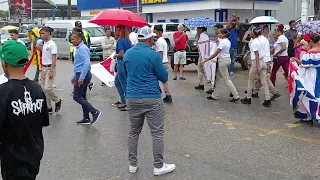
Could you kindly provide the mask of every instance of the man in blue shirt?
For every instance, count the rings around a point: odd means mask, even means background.
[[[238,36],[238,31],[240,27],[240,22],[236,15],[232,15],[231,22],[227,24],[227,29],[228,29],[230,33],[229,38],[228,38],[231,43],[230,54],[231,60],[231,64],[229,69],[230,77],[232,78],[236,77],[234,75],[234,69],[235,71],[234,64],[235,63],[237,56]],[[235,26],[231,23],[234,22],[236,22],[236,24]]]
[[[139,43],[127,51],[124,56],[124,64],[126,69],[127,79],[127,95],[126,93],[130,123],[130,128],[128,144],[129,156],[129,163],[130,161],[129,169],[130,173],[136,173],[138,167],[137,158],[137,150],[139,135],[143,127],[145,117],[147,119],[153,140],[154,171],[154,175],[160,175],[172,172],[175,168],[175,164],[167,164],[163,162],[164,140],[163,142],[164,130],[164,117],[165,113],[164,108],[164,104],[161,98],[161,93],[158,80],[165,84],[168,80],[168,73],[162,63],[162,59],[159,54],[151,48],[153,41],[153,33],[149,27],[145,26],[138,30],[138,37]]]
[[[81,38],[81,34],[79,33],[74,33],[72,36],[72,42],[74,47],[76,47],[76,52],[74,60],[74,73],[73,77],[71,81],[74,87],[73,99],[81,105],[83,110],[83,119],[77,122],[79,124],[92,124],[100,118],[101,112],[96,109],[87,101],[86,97],[86,93],[87,89],[92,77],[92,75],[90,71],[91,70],[90,57],[90,51],[86,45],[83,42]],[[89,113],[93,114],[92,115],[92,121],[90,120]]]

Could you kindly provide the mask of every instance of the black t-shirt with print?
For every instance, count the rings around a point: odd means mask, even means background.
[[[42,159],[44,148],[44,144],[42,130],[43,126],[49,126],[49,117],[45,95],[39,84],[28,79],[22,80],[10,80],[6,83],[0,85],[0,140],[1,172],[4,179],[35,179],[35,178],[39,171],[40,161]]]

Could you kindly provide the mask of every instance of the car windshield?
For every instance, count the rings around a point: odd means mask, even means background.
[[[27,38],[27,34],[23,33],[19,33],[19,36],[17,37],[22,38]]]
[[[86,31],[87,31],[90,37],[100,37],[105,36],[105,32],[102,27],[89,27],[87,28],[82,28]]]

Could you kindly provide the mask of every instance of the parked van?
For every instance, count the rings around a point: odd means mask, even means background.
[[[52,20],[46,22],[45,25],[50,27],[55,30],[54,31],[52,35],[52,38],[57,45],[58,47],[58,55],[57,53],[58,58],[70,58],[70,49],[69,34],[75,26],[74,25],[77,20]],[[100,60],[103,60],[103,50],[101,45],[101,41],[103,40],[105,36],[105,32],[103,28],[95,24],[89,23],[88,20],[78,20],[81,21],[83,30],[87,31],[90,37],[91,43],[90,49],[91,55],[91,57],[99,57]]]

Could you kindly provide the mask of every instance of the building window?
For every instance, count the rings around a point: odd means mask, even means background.
[[[164,20],[157,20],[158,23],[164,23],[166,21]]]

